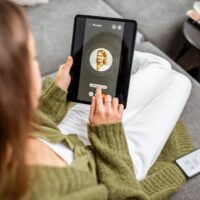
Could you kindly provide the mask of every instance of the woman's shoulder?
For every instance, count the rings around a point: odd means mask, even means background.
[[[101,66],[100,71],[105,71],[109,69],[109,66],[104,64],[104,65]]]

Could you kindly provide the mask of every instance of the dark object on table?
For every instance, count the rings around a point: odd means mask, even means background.
[[[200,50],[200,25],[196,22],[191,19],[189,19],[184,22],[183,31],[184,35],[189,43],[193,46],[199,50]]]
[[[188,18],[189,19],[186,19],[183,25],[183,33],[186,39],[186,41],[183,48],[182,49],[176,59],[177,62],[181,56],[182,57],[191,47],[193,47],[198,50],[199,58],[199,65],[192,69],[187,72],[200,82],[200,25],[192,19]]]

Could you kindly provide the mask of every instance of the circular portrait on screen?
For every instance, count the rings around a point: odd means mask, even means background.
[[[90,64],[94,70],[102,72],[107,71],[112,66],[113,60],[112,54],[107,49],[103,48],[98,48],[94,50],[93,50],[91,54],[90,55],[90,59],[89,57],[90,63]]]

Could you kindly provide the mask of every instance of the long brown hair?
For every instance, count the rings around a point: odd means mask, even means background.
[[[10,1],[0,0],[0,194],[5,194],[4,199],[16,200],[21,198],[27,189],[27,168],[25,165],[25,158],[26,140],[30,129],[30,125],[32,118],[32,106],[30,90],[31,90],[30,63],[28,43],[29,35],[29,29],[26,17],[22,9]],[[6,186],[10,179],[10,174],[15,170],[15,177],[13,185],[15,187],[9,187],[9,191],[6,190]]]

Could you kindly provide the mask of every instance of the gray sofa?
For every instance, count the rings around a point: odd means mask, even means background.
[[[185,8],[189,8],[192,4],[193,1],[189,0],[180,0],[174,1],[170,0],[166,1],[156,0],[152,1],[142,0],[129,0],[125,1],[117,0],[51,0],[49,4],[35,6],[27,8],[27,11],[31,25],[32,30],[36,40],[37,48],[41,70],[43,76],[52,74],[56,72],[59,65],[65,62],[66,56],[70,54],[71,41],[73,25],[73,19],[76,14],[83,14],[116,17],[126,17],[135,19],[139,21],[139,28],[145,36],[144,38],[138,31],[136,49],[145,52],[151,52],[167,59],[172,65],[174,69],[187,75],[191,79],[193,87],[189,100],[181,116],[181,118],[185,123],[190,133],[196,147],[200,146],[199,119],[200,121],[200,84],[191,77],[179,66],[174,62],[162,51],[158,47],[164,50],[168,55],[170,46],[176,36],[173,31],[170,33],[171,30],[179,30],[180,23],[184,20],[184,16],[179,16],[179,12],[185,12]],[[200,200],[200,176],[196,176],[187,182],[180,192],[175,194],[170,198],[173,200]],[[150,12],[143,2],[156,2],[155,7],[151,5],[151,11],[160,8],[162,8],[163,13],[165,8],[164,4],[168,2],[173,2],[172,7],[169,13],[162,16],[162,20],[165,20],[166,24],[162,24],[158,18],[159,16],[155,13],[148,16]],[[157,21],[157,25],[149,23],[148,17]],[[177,12],[178,18],[168,17],[171,13]],[[154,37],[155,29],[161,27],[158,33],[159,37]],[[165,25],[168,25],[169,29],[165,31],[163,30]],[[138,14],[138,9],[140,9],[144,12]],[[142,20],[146,18],[146,22]],[[147,41],[143,41],[145,37]]]
[[[130,0],[126,1],[116,0],[105,0],[108,4],[124,17],[129,18],[134,18],[138,23],[139,28],[145,36],[146,40],[150,41],[158,47],[168,55],[173,58],[175,58],[184,44],[184,38],[182,32],[182,26],[186,11],[192,8],[193,2],[196,0],[166,0],[168,1],[160,0]]]

